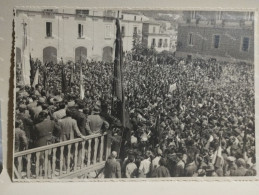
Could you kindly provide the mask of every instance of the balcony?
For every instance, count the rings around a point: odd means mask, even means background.
[[[110,148],[111,144],[107,133],[102,134],[88,135],[86,139],[79,138],[71,140],[36,148],[14,153],[14,179],[20,181],[24,179],[30,180],[41,179],[66,179],[71,178],[84,177],[89,173],[103,168],[105,164],[105,160],[107,159],[111,152]]]

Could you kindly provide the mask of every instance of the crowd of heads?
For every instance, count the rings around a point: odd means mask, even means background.
[[[117,120],[104,116],[109,123],[112,136],[121,137],[123,141],[119,144],[113,141],[113,150],[119,153],[125,165],[122,169],[123,174],[128,163],[135,163],[138,171],[131,177],[142,177],[143,160],[150,161],[150,172],[144,173],[145,177],[156,177],[157,173],[154,168],[152,161],[159,157],[158,165],[165,167],[172,177],[177,176],[241,176],[238,170],[241,166],[247,171],[241,175],[255,175],[255,143],[254,76],[253,65],[247,63],[210,61],[201,59],[188,61],[182,58],[158,59],[146,56],[136,57],[128,52],[123,65],[123,84],[125,96],[126,108],[129,118],[129,124],[123,131]],[[28,112],[27,118],[31,120],[29,124],[33,126],[47,117],[53,117],[53,113],[58,110],[67,108],[70,102],[74,102],[78,109],[82,109],[86,116],[93,112],[97,105],[102,113],[111,114],[114,98],[112,90],[113,74],[113,63],[90,61],[79,63],[72,62],[55,64],[36,61],[33,66],[40,69],[39,84],[34,87],[25,86],[17,84],[16,104],[17,116]],[[80,67],[84,75],[83,82],[85,89],[85,96],[83,100],[79,100],[80,92]],[[34,102],[43,109],[36,115],[29,105]],[[16,121],[19,128],[25,130],[26,124],[19,123],[19,116]],[[65,78],[66,83],[63,82],[62,77]],[[26,135],[30,141],[30,136]]]

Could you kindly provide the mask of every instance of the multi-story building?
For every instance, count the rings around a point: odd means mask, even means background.
[[[241,12],[219,11],[215,12],[207,11],[187,11],[182,14],[184,14],[184,18],[183,22],[179,24],[178,28],[177,47],[176,56],[192,58],[216,58],[219,60],[239,60],[253,62],[254,60],[254,12]]]
[[[146,17],[138,12],[136,11],[122,11],[120,18],[121,18],[121,29],[123,40],[123,50],[127,52],[128,51],[129,51],[133,48],[134,34],[138,34],[141,40],[142,35],[142,31],[143,21],[147,20],[146,19]]]
[[[65,10],[63,9],[26,10],[16,10],[15,33],[16,56],[17,62],[21,62],[21,54],[25,47],[33,59],[37,58],[45,63],[45,62],[50,61],[58,62],[61,58],[65,61],[69,60],[74,61],[90,59],[98,60],[111,61],[114,47],[114,41],[116,34],[115,19],[117,15],[116,11],[108,11],[82,10],[78,9],[74,10],[70,9]]]
[[[167,33],[162,31],[160,23],[158,23],[154,21],[145,21],[147,22],[143,22],[142,38],[143,42],[144,45],[151,48],[155,48],[158,52],[165,50],[169,51],[170,45],[170,35]]]

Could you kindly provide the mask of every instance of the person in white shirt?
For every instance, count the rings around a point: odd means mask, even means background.
[[[141,161],[139,168],[139,177],[146,178],[150,172],[151,164],[151,160],[150,158],[151,154],[148,150],[147,153],[145,155],[145,159]]]

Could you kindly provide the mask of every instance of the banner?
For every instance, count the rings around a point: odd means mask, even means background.
[[[27,22],[26,24],[23,20],[23,32],[22,49],[22,62],[21,69],[22,79],[22,83],[25,85],[29,85],[30,87],[30,58],[29,49],[27,45]]]
[[[32,86],[32,87],[36,88],[35,87],[39,82],[39,68],[37,68],[34,78]]]
[[[83,81],[84,83],[83,77],[82,68],[82,64],[80,64],[80,99],[83,100],[85,96],[85,91]]]

